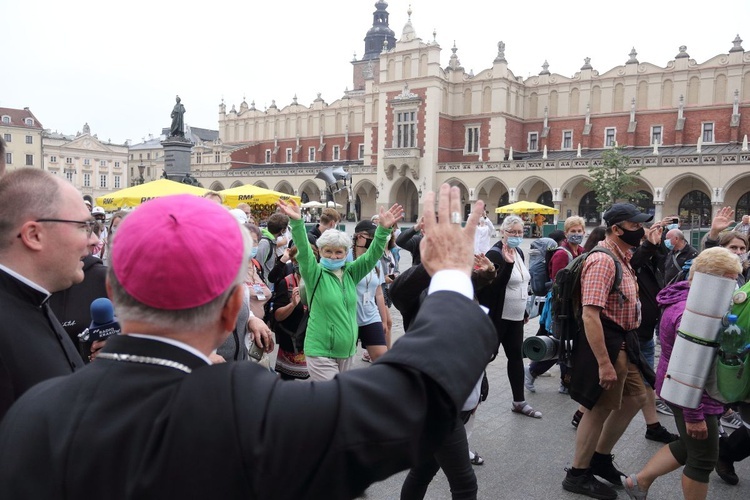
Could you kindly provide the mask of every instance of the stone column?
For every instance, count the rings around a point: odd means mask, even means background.
[[[180,182],[190,173],[191,153],[193,143],[182,137],[175,137],[171,136],[161,142],[164,149],[164,168],[167,178],[174,181]]]
[[[660,221],[664,218],[663,211],[664,201],[654,201],[655,206],[654,221],[655,222]]]

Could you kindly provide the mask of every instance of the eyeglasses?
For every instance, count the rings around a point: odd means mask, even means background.
[[[505,233],[512,236],[523,236],[523,231],[513,231],[505,230]]]
[[[87,236],[90,237],[93,232],[94,228],[98,221],[92,220],[81,221],[58,219],[54,219],[51,218],[47,219],[39,219],[34,222],[42,222],[65,223],[73,224],[77,224],[81,230],[86,232]]]

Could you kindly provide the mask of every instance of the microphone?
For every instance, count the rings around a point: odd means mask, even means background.
[[[112,303],[108,298],[98,298],[91,303],[90,310],[92,320],[90,326],[78,335],[80,341],[85,342],[92,342],[108,338],[109,336],[116,335],[121,333],[121,327],[114,317],[114,311]]]

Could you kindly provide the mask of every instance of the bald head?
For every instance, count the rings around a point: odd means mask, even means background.
[[[666,239],[671,240],[672,244],[675,251],[680,251],[685,247],[687,243],[683,232],[679,229],[673,229],[668,231],[666,235]]]
[[[0,233],[0,252],[6,250],[16,238],[19,226],[28,219],[53,218],[56,206],[59,202],[60,190],[62,181],[52,174],[38,169],[24,168],[9,173],[0,179]]]

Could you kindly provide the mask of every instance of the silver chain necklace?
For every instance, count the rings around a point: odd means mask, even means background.
[[[106,352],[97,354],[96,358],[108,359],[115,361],[148,364],[166,367],[176,369],[185,373],[190,374],[192,369],[181,363],[174,361],[161,358],[134,355],[117,353],[111,353]]]

